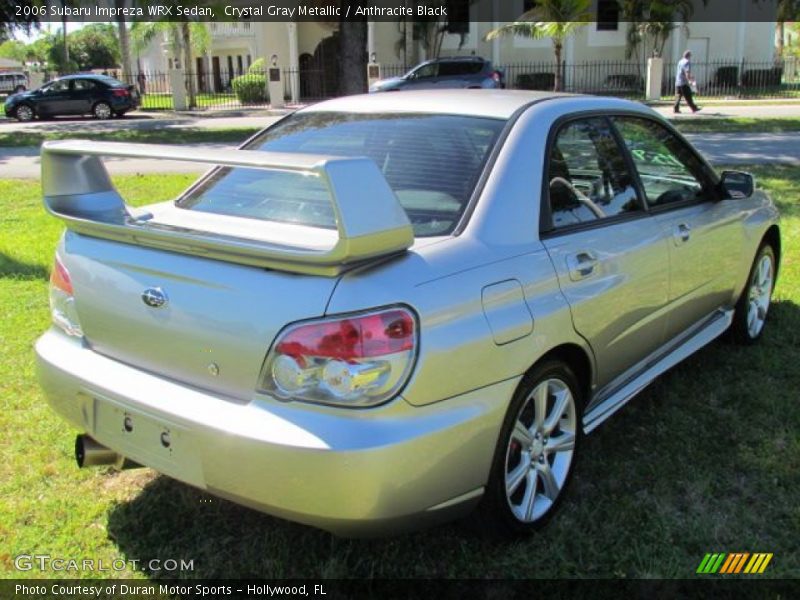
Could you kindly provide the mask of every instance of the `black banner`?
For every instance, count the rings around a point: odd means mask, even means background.
[[[9,21],[61,22],[65,18],[71,21],[112,22],[121,16],[128,21],[264,21],[285,22],[361,20],[381,21],[410,20],[436,20],[455,24],[467,21],[486,22],[506,22],[518,20],[526,7],[535,5],[511,0],[197,0],[154,0],[146,2],[118,2],[111,0],[0,0],[0,18]],[[688,3],[676,3],[669,0],[642,0],[635,5],[635,14],[627,16],[623,10],[619,10],[620,21],[633,20],[642,22],[663,20],[701,22],[776,21],[778,13],[778,0],[694,0]],[[582,14],[564,15],[564,20],[601,21],[608,15],[607,5],[599,3]],[[788,15],[783,14],[786,21],[800,20],[800,14]]]
[[[227,598],[234,600],[260,600],[266,598],[313,598],[327,600],[378,598],[382,600],[428,598],[439,600],[464,599],[510,600],[554,595],[558,598],[632,598],[636,599],[669,598],[721,598],[776,599],[797,597],[800,587],[799,581],[744,579],[699,578],[690,580],[371,580],[97,580],[84,579],[64,580],[31,579],[27,580],[0,580],[0,599],[68,599],[72,600],[169,599],[193,600]]]

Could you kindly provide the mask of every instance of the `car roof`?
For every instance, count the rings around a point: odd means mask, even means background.
[[[68,75],[53,79],[52,81],[61,80],[84,79],[90,79],[102,81],[117,81],[116,79],[110,76],[92,73],[80,73]]]
[[[441,57],[434,59],[428,62],[488,62],[483,57],[471,55],[469,56],[461,56]]]
[[[387,113],[415,113],[460,115],[508,119],[520,108],[533,103],[545,101],[569,102],[572,111],[606,109],[648,111],[642,104],[622,99],[539,91],[484,89],[449,89],[445,90],[432,90],[385,92],[341,97],[313,105],[297,112],[316,112]]]

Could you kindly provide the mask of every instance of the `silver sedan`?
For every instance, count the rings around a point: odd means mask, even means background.
[[[233,151],[72,141],[46,142],[42,157],[44,205],[68,227],[56,251],[51,287],[52,327],[36,343],[41,382],[54,409],[79,431],[75,454],[80,465],[145,465],[198,488],[275,515],[347,535],[374,535],[432,524],[477,511],[482,524],[509,535],[529,533],[550,519],[565,494],[583,439],[663,372],[724,333],[744,344],[756,343],[764,329],[781,253],[777,209],[746,172],[717,173],[670,125],[647,107],[619,99],[485,90],[460,90],[348,97],[318,104],[289,115]],[[176,200],[135,209],[126,205],[108,178],[100,157],[141,156],[207,163],[214,167]]]

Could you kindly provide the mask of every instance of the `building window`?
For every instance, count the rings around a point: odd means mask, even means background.
[[[250,68],[252,64],[251,56],[249,53],[246,57],[246,62],[248,70]]]
[[[523,12],[526,12],[531,10],[537,6],[538,2],[538,0],[523,0]]]
[[[233,76],[233,57],[230,55],[228,55],[227,58],[228,76],[229,78]]]
[[[237,71],[239,75],[242,75],[243,71],[243,60],[241,55],[237,55],[237,67],[238,67]]]
[[[597,31],[617,31],[619,28],[619,6],[616,0],[598,0],[597,15]]]

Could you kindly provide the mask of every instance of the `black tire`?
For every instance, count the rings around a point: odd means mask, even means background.
[[[757,252],[750,270],[746,284],[736,305],[730,332],[731,339],[736,343],[744,345],[751,345],[757,343],[762,337],[775,284],[777,265],[775,251],[769,243],[764,243]],[[770,260],[769,285],[760,285],[764,281],[757,281],[764,260]],[[759,320],[760,326],[755,326],[750,322],[753,315]],[[755,306],[752,305],[755,300]]]
[[[492,537],[516,537],[528,535],[542,528],[558,510],[568,488],[580,446],[582,434],[581,423],[583,400],[578,379],[568,365],[560,361],[548,360],[536,366],[524,377],[512,399],[495,449],[490,476],[483,498],[474,516],[474,521],[480,530]],[[515,439],[517,422],[527,426],[529,416],[532,429],[536,422],[536,409],[532,394],[541,384],[558,381],[571,393],[570,405],[563,410],[556,426],[548,433],[535,433],[540,437],[523,449],[523,444]],[[559,437],[568,433],[571,427],[573,436],[572,451],[550,453],[535,444],[563,439]],[[528,503],[529,491],[541,489],[545,492],[544,480],[539,469],[546,466],[548,472],[561,479],[555,494],[533,492],[533,501]],[[558,395],[550,393],[551,389],[560,390],[555,384],[548,383],[545,416],[552,416]],[[522,470],[528,473],[516,486],[509,485],[513,492],[507,493],[507,478]],[[520,518],[519,511],[532,513],[530,519]],[[519,506],[512,507],[521,493]],[[551,420],[543,418],[545,425]],[[525,511],[525,506],[530,506],[531,510]]]
[[[15,109],[14,116],[18,121],[23,122],[27,122],[31,121],[35,118],[36,114],[35,110],[32,105],[26,104],[21,104]]]
[[[94,117],[100,120],[105,120],[110,118],[114,115],[110,105],[106,102],[100,101],[93,106],[92,113]]]

